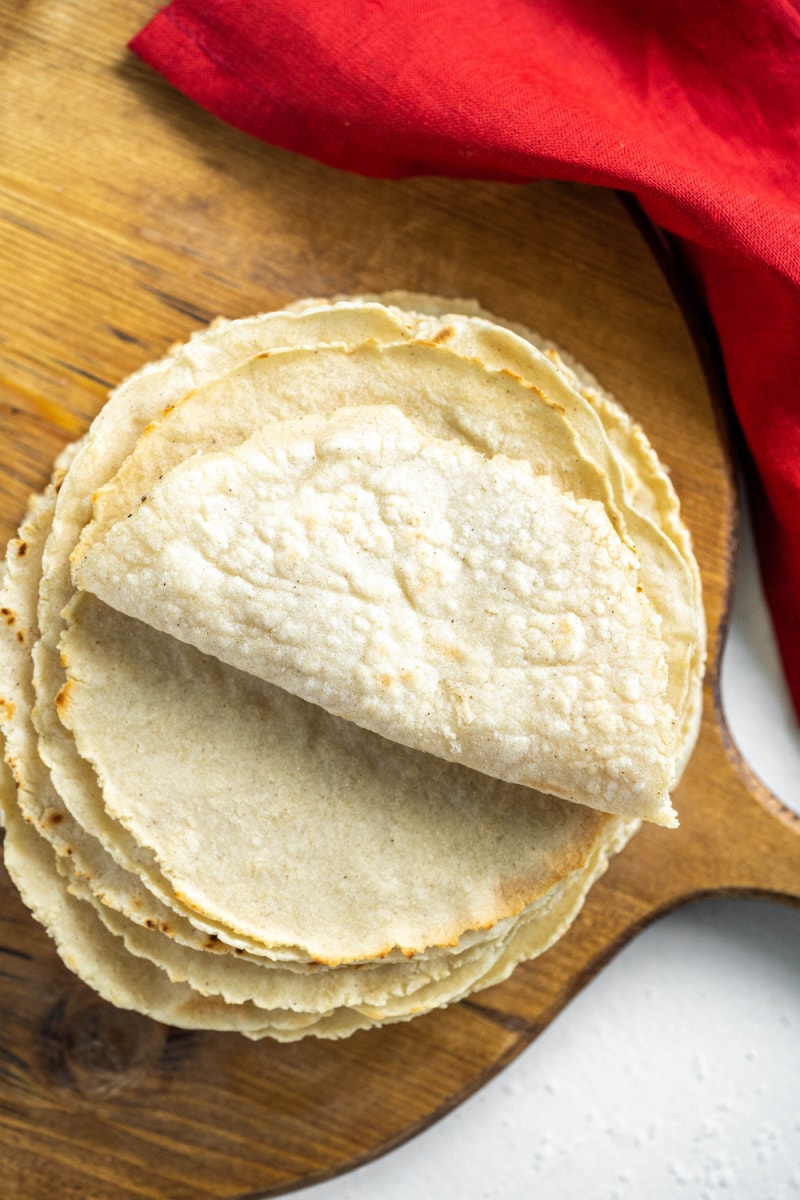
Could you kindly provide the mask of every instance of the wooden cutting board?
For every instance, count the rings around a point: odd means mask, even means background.
[[[727,443],[691,333],[662,271],[676,284],[681,275],[662,244],[658,263],[622,201],[608,192],[549,184],[521,187],[428,180],[390,184],[353,178],[260,145],[204,114],[126,52],[125,43],[153,12],[151,0],[1,0],[0,36],[0,533],[13,534],[31,490],[42,487],[59,447],[84,430],[114,383],[220,312],[232,318],[271,308],[297,297],[397,287],[479,299],[488,308],[532,325],[573,353],[643,422],[679,488],[703,572],[712,648],[701,740],[675,800],[683,821],[679,832],[645,828],[596,886],[572,931],[539,961],[520,967],[508,982],[443,1012],[337,1043],[251,1044],[236,1036],[186,1034],[116,1010],[97,999],[67,972],[3,875],[0,896],[0,1157],[4,1198],[105,1200],[264,1197],[341,1171],[387,1150],[445,1113],[519,1053],[614,952],[654,917],[694,897],[720,892],[800,900],[799,821],[768,795],[737,757],[719,710],[719,653],[728,607],[735,524],[735,497]]]

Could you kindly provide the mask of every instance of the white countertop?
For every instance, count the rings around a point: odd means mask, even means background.
[[[495,1200],[528,1196],[541,1200],[648,1200],[655,1198],[757,1200],[800,1200],[800,911],[763,902],[720,899],[693,904],[658,921],[623,950],[511,1066],[459,1109],[410,1142],[366,1167],[294,1195],[309,1200]],[[736,741],[753,769],[780,799],[800,812],[800,733],[787,696],[760,587],[749,532],[744,530],[732,627],[723,667],[723,703]]]

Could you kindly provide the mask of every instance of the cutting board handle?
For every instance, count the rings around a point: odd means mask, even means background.
[[[800,905],[800,816],[771,793],[755,775],[736,745],[722,710],[719,681],[717,676],[711,685],[717,738],[707,738],[707,752],[718,764],[712,781],[697,782],[695,795],[702,795],[697,820],[702,833],[699,848],[713,845],[715,849],[713,869],[706,861],[702,863],[703,875],[714,890],[740,895],[761,896]],[[701,753],[693,772],[703,771],[705,755]]]

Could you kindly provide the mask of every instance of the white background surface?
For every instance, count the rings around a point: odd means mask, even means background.
[[[295,1194],[306,1200],[480,1200],[532,1197],[542,1200],[632,1200],[729,1198],[733,1200],[800,1200],[800,911],[771,904],[731,899],[700,902],[663,918],[629,945],[510,1067],[458,1110],[406,1145],[358,1171]],[[723,670],[723,700],[735,740],[757,774],[785,802],[800,812],[800,734],[787,697],[758,580],[750,537],[744,530],[733,623]]]

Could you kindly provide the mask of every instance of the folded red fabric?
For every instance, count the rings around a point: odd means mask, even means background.
[[[790,687],[800,712],[800,12],[792,0],[666,0],[458,0],[173,0],[131,42],[132,49],[190,97],[224,120],[264,140],[355,172],[390,178],[427,173],[511,181],[554,178],[630,190],[653,220],[679,238],[700,282],[719,337],[733,401],[760,476],[765,502],[758,532],[763,571]]]

